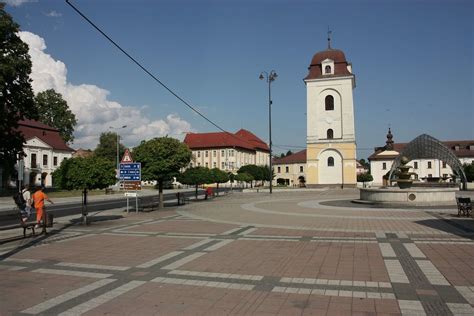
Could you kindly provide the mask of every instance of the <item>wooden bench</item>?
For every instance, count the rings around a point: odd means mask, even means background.
[[[26,236],[26,231],[29,229],[33,230],[31,235],[34,236],[35,234],[35,228],[36,222],[28,220],[29,221],[25,222],[22,220],[22,216],[20,212],[16,209],[17,213],[14,218],[19,221],[18,222],[6,225],[0,227],[0,230],[8,230],[12,229],[23,228],[23,238],[27,237]],[[14,221],[14,219],[11,220]]]
[[[456,198],[458,210],[458,216],[465,216],[469,217],[471,215],[472,211],[472,206],[471,199],[469,198],[464,198],[458,197],[460,198]]]

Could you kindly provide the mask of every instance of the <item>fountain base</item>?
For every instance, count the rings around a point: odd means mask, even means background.
[[[389,205],[410,206],[427,206],[456,205],[456,193],[460,188],[437,188],[413,187],[405,189],[401,189],[396,187],[386,187],[382,188],[360,188],[360,200],[355,200],[356,203],[364,203],[378,205],[384,205],[391,206]]]

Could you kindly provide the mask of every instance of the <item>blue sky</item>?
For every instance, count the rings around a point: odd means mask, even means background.
[[[262,70],[275,70],[279,76],[272,86],[273,104],[272,137],[276,152],[304,148],[306,135],[306,90],[303,80],[312,57],[317,51],[325,50],[328,24],[333,32],[332,46],[342,50],[353,65],[357,86],[354,92],[354,99],[358,158],[366,158],[375,146],[384,145],[388,125],[392,127],[395,142],[407,142],[424,132],[442,140],[474,139],[473,54],[474,30],[474,1],[375,1],[227,1],[102,1],[74,0],[74,4],[151,71],[180,95],[225,129],[234,133],[243,126],[268,141],[268,122],[267,85],[257,78]],[[67,70],[68,87],[96,86],[106,92],[106,106],[121,106],[120,112],[109,112],[98,122],[102,110],[77,104],[71,107],[80,114],[83,124],[76,137],[78,146],[94,147],[98,135],[110,126],[130,126],[123,131],[126,144],[133,147],[140,138],[170,134],[179,138],[187,129],[199,132],[216,131],[214,127],[197,116],[147,76],[81,18],[63,1],[39,1],[7,6],[7,10],[21,26],[21,30],[30,32],[43,39],[47,47],[41,51],[56,61],[62,62]]]

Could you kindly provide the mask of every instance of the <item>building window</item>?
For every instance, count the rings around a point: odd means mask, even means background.
[[[448,174],[443,174],[443,178],[446,179],[448,178]]]
[[[199,161],[197,164],[198,167],[202,165],[201,164]]]
[[[277,172],[280,173],[281,173],[281,167],[277,167]]]
[[[329,167],[333,167],[334,165],[334,158],[332,157],[328,157],[327,162],[327,166]]]
[[[418,162],[414,162],[414,169],[418,169]]]
[[[208,151],[205,151],[205,156],[207,159],[208,155]]]
[[[229,156],[232,157],[234,156],[234,152],[231,148],[231,150],[229,150]]]
[[[225,163],[223,162],[221,162],[221,169],[225,169]]]
[[[443,168],[447,168],[447,163],[444,161],[443,160],[442,166]]]
[[[31,156],[31,166],[32,168],[36,168],[37,166],[37,158],[35,153],[32,153]]]
[[[205,165],[206,168],[208,168],[208,162],[206,162]]]
[[[326,65],[325,68],[325,74],[331,74],[331,67],[328,65]]]
[[[428,169],[431,169],[432,168],[432,164],[431,161],[428,161],[427,166]]]
[[[286,173],[289,173],[289,168],[287,165],[285,168]]]
[[[327,132],[327,139],[333,139],[334,137],[334,133],[332,129],[328,129]]]
[[[223,150],[221,150],[221,157],[224,157],[225,155],[225,151]]]
[[[327,95],[325,98],[325,109],[326,111],[330,111],[334,110],[334,99],[332,95]]]
[[[216,162],[213,162],[213,168],[214,168],[218,167],[216,166]]]
[[[300,165],[300,173],[301,173],[305,172],[302,170],[304,170],[302,165],[301,167]]]
[[[58,161],[58,157],[54,156],[56,157],[53,157],[53,165],[56,166],[57,166]]]
[[[48,163],[48,155],[43,155],[43,166],[46,167],[47,167]]]
[[[386,163],[384,163],[386,162],[382,163],[382,169],[385,170],[386,170]]]
[[[428,174],[428,178],[432,178],[432,174]]]
[[[214,149],[213,153],[213,157],[216,157],[217,153]]]
[[[197,153],[197,157],[200,158],[201,157],[200,152],[199,150]]]

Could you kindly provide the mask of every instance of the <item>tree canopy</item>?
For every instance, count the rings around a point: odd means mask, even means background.
[[[472,164],[464,164],[463,166],[464,172],[466,176],[468,182],[473,182],[474,180],[474,163],[470,163]]]
[[[177,177],[178,182],[188,185],[195,185],[195,194],[197,199],[198,190],[198,186],[203,184],[210,183],[214,183],[213,175],[211,172],[211,170],[205,167],[197,166],[199,167],[193,167],[187,169]]]
[[[22,154],[23,143],[25,142],[24,136],[17,130],[19,121],[23,119],[38,119],[38,114],[34,101],[34,96],[31,85],[30,73],[32,64],[28,52],[28,45],[22,41],[17,35],[19,31],[19,26],[14,22],[9,14],[4,11],[5,4],[0,2],[0,101],[1,113],[0,118],[0,136],[2,140],[0,143],[0,165],[13,164],[17,159],[18,154]]]
[[[98,145],[94,151],[94,154],[99,157],[102,157],[110,161],[116,162],[117,152],[117,133],[113,132],[105,132],[101,133]],[[119,139],[119,158],[120,160],[125,151],[125,145],[121,144]]]
[[[218,189],[219,191],[219,184],[221,183],[225,183],[229,181],[229,176],[227,172],[223,171],[218,168],[214,168],[210,170],[212,182],[217,184],[217,195],[219,194]]]
[[[163,208],[163,183],[178,175],[180,170],[188,165],[191,160],[192,154],[188,147],[183,143],[176,139],[168,137],[163,137],[159,138],[155,138],[148,141],[144,141],[138,146],[133,151],[134,158],[137,162],[141,162],[142,174],[142,180],[156,180],[158,184],[160,199],[160,208]]]
[[[247,173],[243,172],[244,173],[238,173],[234,178],[236,181],[249,183],[250,182],[254,180],[253,176]]]
[[[52,89],[51,89],[38,93],[35,98],[35,102],[39,113],[39,120],[43,123],[58,129],[61,136],[65,142],[72,142],[74,138],[73,134],[75,125],[77,124],[76,118],[69,108],[67,102],[63,99],[61,94],[57,93]]]
[[[367,173],[362,173],[357,175],[357,182],[368,182],[373,181],[373,177],[370,173],[366,172]]]
[[[62,189],[70,190],[77,189],[103,189],[116,182],[116,178],[113,163],[101,157],[91,156],[92,157],[81,158],[81,157],[66,159],[62,162],[59,168],[52,173],[54,185]]]

